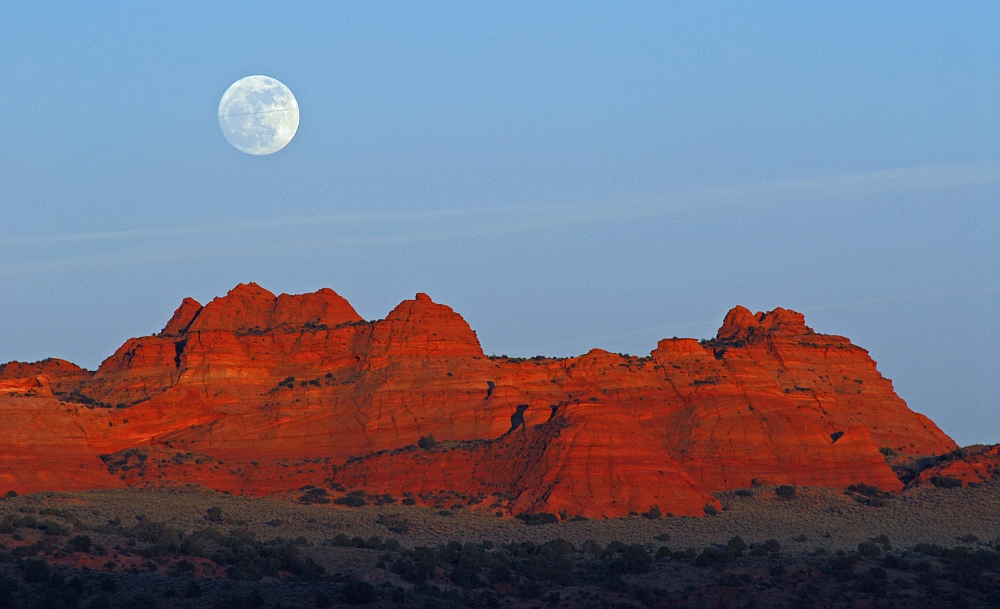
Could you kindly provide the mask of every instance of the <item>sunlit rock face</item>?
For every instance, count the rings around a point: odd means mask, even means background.
[[[248,283],[205,305],[186,298],[159,334],[129,340],[92,373],[60,360],[6,364],[0,370],[0,491],[74,490],[146,483],[200,483],[210,488],[257,495],[284,493],[306,486],[413,497],[418,504],[455,505],[513,514],[547,512],[568,516],[611,517],[658,508],[663,514],[700,515],[720,506],[711,492],[760,484],[818,485],[842,488],[863,482],[893,492],[903,487],[884,457],[943,454],[957,446],[927,418],[908,409],[865,351],[842,337],[819,334],[806,326],[802,314],[782,309],[755,314],[739,306],[728,313],[715,340],[665,339],[646,357],[624,356],[595,349],[580,357],[518,359],[486,357],[474,332],[459,314],[422,293],[401,303],[382,320],[367,322],[333,290],[280,296]]]

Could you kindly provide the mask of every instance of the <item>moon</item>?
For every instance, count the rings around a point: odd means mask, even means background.
[[[230,144],[242,152],[253,155],[269,155],[282,149],[290,142],[296,133],[299,123],[299,108],[295,98],[287,86],[276,79],[261,75],[252,75],[238,80],[226,90],[219,104],[218,119],[221,131]]]

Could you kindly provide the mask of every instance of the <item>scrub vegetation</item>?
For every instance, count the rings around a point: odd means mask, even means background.
[[[677,518],[650,513],[612,520],[562,518],[548,513],[517,520],[459,506],[447,511],[375,501],[354,507],[335,504],[314,488],[302,489],[281,500],[238,497],[196,489],[135,489],[74,494],[40,494],[0,499],[0,607],[167,607],[190,608],[382,606],[415,607],[737,607],[866,606],[883,607],[996,606],[1000,599],[1000,516],[980,513],[1000,500],[1000,485],[990,484],[974,489],[941,489],[931,486],[887,499],[860,484],[843,493],[798,486],[793,496],[777,487],[767,492],[720,493],[721,512],[707,518]],[[957,519],[933,529],[911,530],[914,524],[950,509]]]

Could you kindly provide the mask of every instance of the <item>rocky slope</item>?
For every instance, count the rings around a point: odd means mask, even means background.
[[[799,313],[782,309],[755,314],[739,306],[730,311],[714,340],[666,339],[647,357],[623,356],[595,349],[580,357],[516,359],[485,356],[474,332],[458,313],[422,294],[401,303],[382,320],[366,322],[332,289],[304,295],[275,295],[254,284],[240,285],[204,306],[187,298],[159,334],[129,340],[92,373],[60,360],[0,366],[0,486],[21,492],[110,487],[154,482],[203,484],[211,488],[258,495],[287,492],[307,486],[405,496],[429,505],[460,503],[506,513],[552,512],[570,516],[616,516],[656,509],[679,515],[700,515],[719,506],[711,492],[760,484],[791,484],[839,487],[863,483],[894,492],[903,486],[882,453],[915,457],[947,453],[957,446],[927,418],[908,409],[865,351],[842,337],[814,333]]]

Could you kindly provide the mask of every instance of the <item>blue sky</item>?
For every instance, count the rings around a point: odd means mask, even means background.
[[[7,86],[0,165],[0,361],[61,357],[92,368],[129,337],[157,332],[185,295],[206,302],[239,282],[254,281],[279,294],[333,287],[372,320],[420,290],[455,308],[473,325],[488,353],[570,355],[595,347],[646,355],[665,336],[712,337],[729,307],[801,309],[816,331],[842,334],[868,349],[911,407],[930,416],[960,443],[1000,442],[1000,51],[1000,4],[984,3],[332,3],[75,3],[13,2],[0,5],[0,72]],[[275,155],[254,158],[232,149],[218,130],[215,108],[229,84],[254,73],[284,81],[298,99],[302,118],[295,140]]]

